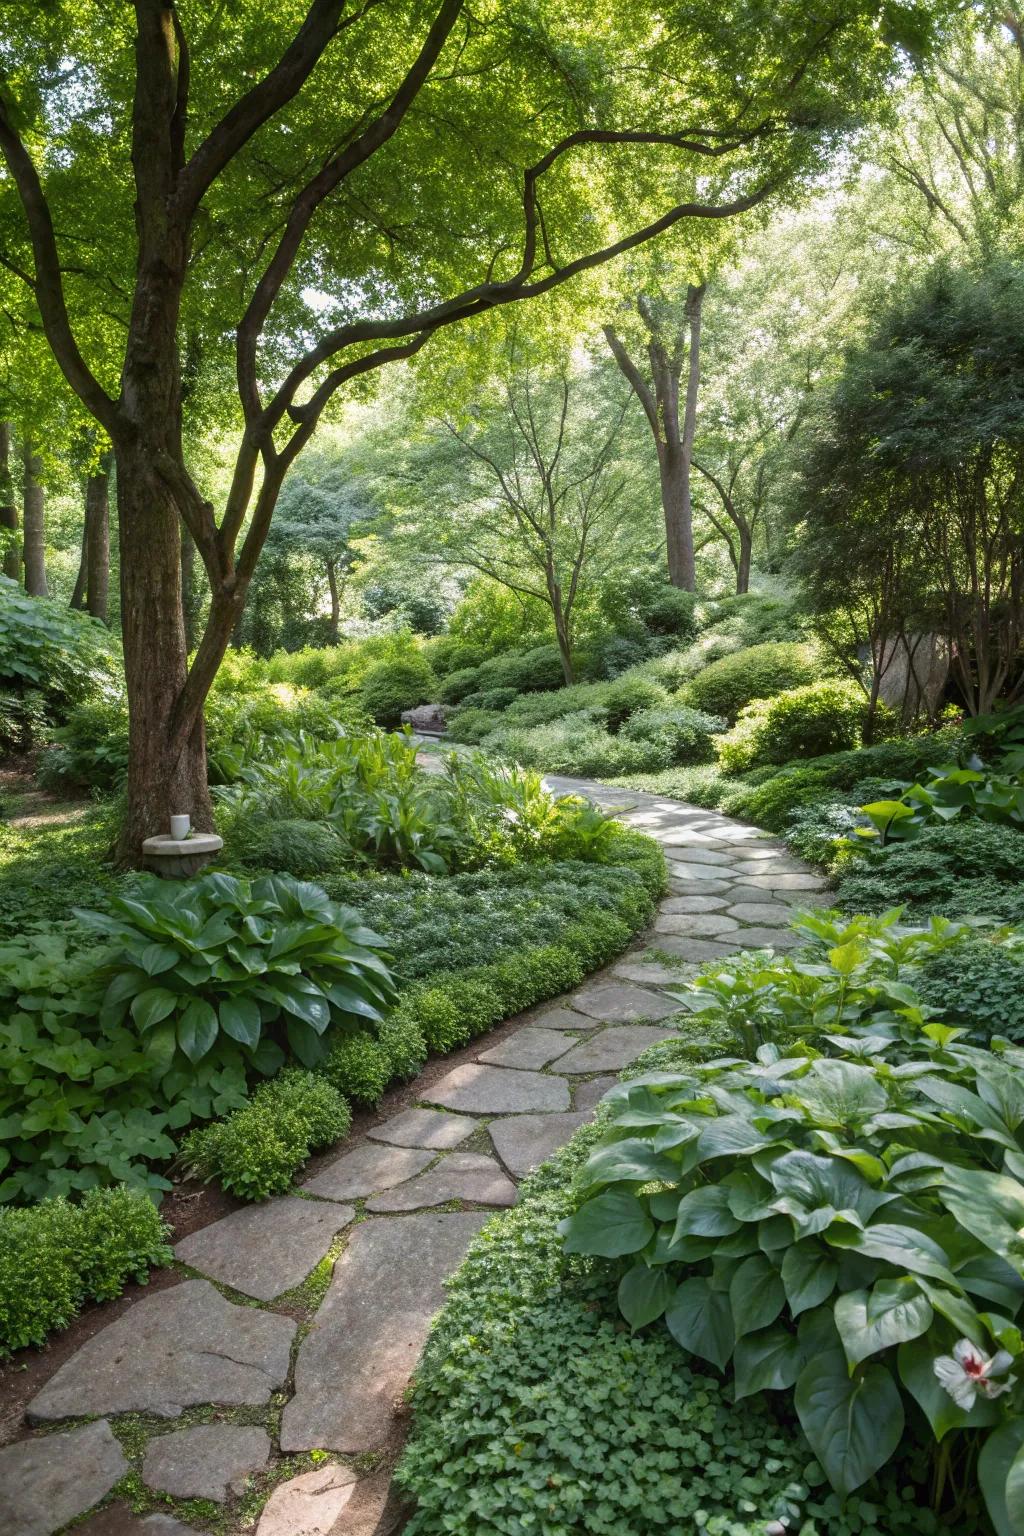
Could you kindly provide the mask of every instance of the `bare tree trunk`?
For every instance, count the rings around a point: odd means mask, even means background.
[[[681,467],[681,504],[679,536],[682,542],[682,579],[676,584],[691,592],[696,588],[692,520],[691,474],[700,376],[700,348],[702,309],[705,285],[689,285],[686,304],[686,318],[689,331],[688,372],[684,415],[680,445]]]
[[[104,468],[89,477],[86,492],[86,523],[87,611],[106,625],[109,615],[109,572],[110,550],[109,519],[109,470]]]
[[[75,584],[69,604],[70,608],[77,611],[84,611],[86,604],[86,596],[88,584],[88,505],[84,509],[79,564]]]
[[[121,614],[129,714],[128,813],[122,830],[119,855],[124,863],[139,863],[143,839],[167,830],[169,814],[187,813],[198,830],[212,830],[213,818],[208,786],[202,714],[179,750],[175,741],[175,707],[185,683],[188,656],[181,602],[181,550],[178,509],[163,480],[153,470],[151,453],[141,444],[132,450],[123,444],[118,449],[117,498],[121,555]]]
[[[695,590],[695,565],[692,526],[692,514],[689,481],[689,466],[685,463],[679,444],[664,444],[659,454],[660,485],[665,525],[668,571],[670,583],[677,588],[690,591]]]
[[[326,561],[326,569],[331,601],[331,614],[329,632],[329,640],[331,645],[337,645],[339,641],[340,609],[340,599],[337,575],[337,562],[329,557]]]
[[[736,591],[738,595],[749,593],[752,558],[753,532],[749,526],[745,525],[738,526],[739,544],[738,556],[736,566]]]
[[[11,427],[9,421],[0,421],[0,527],[10,531],[16,536],[4,549],[1,572],[13,581],[21,581],[22,552],[17,536],[19,525],[18,510],[10,464],[11,446]]]
[[[187,650],[190,654],[195,647],[196,609],[195,574],[195,565],[196,551],[195,542],[187,528],[183,526],[181,530],[181,557],[180,555],[182,605],[183,623]]]
[[[25,590],[30,596],[48,597],[45,562],[44,494],[39,478],[42,471],[41,461],[35,450],[31,436],[26,433],[23,438],[22,451],[24,473],[23,490],[24,561],[25,571]]]

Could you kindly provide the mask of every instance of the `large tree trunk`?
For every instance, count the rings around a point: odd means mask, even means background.
[[[88,532],[88,511],[86,507],[83,522],[79,564],[74,588],[69,603],[70,608],[77,611],[84,611],[86,604],[86,596],[88,584],[88,556],[87,552]]]
[[[119,846],[119,857],[123,863],[139,864],[143,839],[167,831],[170,814],[187,813],[198,830],[212,830],[213,818],[208,782],[202,714],[180,750],[175,743],[174,715],[187,672],[187,649],[181,602],[181,555],[179,511],[166,485],[152,467],[152,455],[142,442],[132,448],[120,444],[117,454],[117,501],[121,558],[121,616],[129,717],[128,808]]]
[[[739,525],[738,529],[739,545],[736,569],[736,594],[746,594],[749,590],[752,559],[753,531],[748,527]]]
[[[691,481],[692,465],[700,375],[700,348],[702,309],[705,285],[689,285],[686,304],[686,321],[689,329],[688,368],[684,414],[679,448],[681,460],[681,506],[679,516],[679,536],[682,542],[681,559],[681,581],[673,583],[693,592],[696,586],[693,543]]]
[[[195,542],[187,528],[181,527],[181,582],[183,623],[187,650],[190,654],[195,647],[196,602],[195,581],[195,569],[196,551]]]
[[[105,469],[89,477],[86,490],[86,520],[85,541],[87,580],[87,611],[106,625],[108,621],[109,603],[109,571],[110,549],[109,526],[109,472]]]
[[[39,478],[42,472],[42,465],[30,435],[25,433],[22,444],[22,453],[24,473],[23,500],[25,590],[30,596],[46,597],[48,593],[45,566],[44,495]]]
[[[331,645],[337,645],[339,641],[340,609],[340,598],[337,575],[337,565],[334,559],[326,559],[326,570],[330,594],[331,606],[331,614],[329,632],[329,640]]]
[[[689,468],[684,459],[680,445],[659,443],[659,464],[661,493],[665,524],[668,570],[670,583],[677,588],[689,591],[695,590],[695,566],[689,481]]]
[[[18,510],[10,464],[11,448],[11,427],[9,422],[0,420],[0,527],[11,531],[15,536],[4,548],[1,570],[4,575],[15,581],[21,581],[22,552],[18,538],[19,520]]]

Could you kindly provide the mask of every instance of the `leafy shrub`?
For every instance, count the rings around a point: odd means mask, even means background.
[[[495,714],[499,714],[516,700],[519,696],[515,689],[507,688],[486,688],[466,696],[464,703],[466,707],[477,709]]]
[[[667,766],[685,762],[708,761],[714,756],[712,737],[725,728],[724,720],[685,706],[673,708],[651,708],[638,710],[623,724],[622,733],[627,739],[648,743]]]
[[[263,1200],[290,1188],[295,1171],[308,1159],[310,1152],[345,1137],[351,1125],[351,1114],[347,1102],[328,1081],[316,1074],[292,1069],[260,1087],[247,1105],[224,1120],[191,1132],[182,1144],[181,1163],[188,1172],[207,1181],[217,1179],[226,1191],[246,1200]]]
[[[33,722],[38,719],[34,697],[43,716],[51,722],[59,721],[71,705],[116,687],[117,660],[109,631],[97,620],[50,599],[29,597],[15,581],[0,575],[0,693],[8,703],[0,746],[24,749],[32,744]]]
[[[557,688],[565,681],[560,654],[555,644],[545,644],[523,651],[511,651],[493,657],[479,666],[479,687],[511,689],[518,693]]]
[[[480,679],[480,665],[473,665],[452,670],[443,679],[436,690],[438,699],[444,704],[457,704],[468,695],[477,691]]]
[[[805,622],[791,600],[758,593],[745,593],[718,598],[708,605],[706,617],[710,620],[706,633],[734,635],[741,647],[751,647],[767,643],[789,642],[795,631],[799,632]]]
[[[462,708],[452,718],[446,727],[449,738],[455,742],[472,745],[479,745],[493,731],[501,725],[502,717],[501,713],[481,708]]]
[[[53,790],[66,788],[111,791],[119,787],[127,778],[128,758],[128,727],[127,704],[124,695],[112,693],[105,697],[99,697],[77,703],[67,712],[64,725],[54,733],[57,744],[48,746],[40,755],[37,775],[43,787]]]
[[[762,1536],[773,1520],[785,1519],[791,1529],[840,1536],[938,1536],[939,1524],[916,1496],[925,1469],[909,1454],[868,1498],[841,1503],[826,1487],[804,1439],[766,1394],[735,1404],[719,1377],[681,1360],[677,1346],[663,1330],[626,1331],[617,1318],[614,1278],[562,1252],[557,1223],[573,1208],[572,1180],[597,1132],[589,1126],[524,1184],[518,1207],[492,1220],[472,1242],[466,1260],[449,1286],[447,1303],[433,1326],[414,1384],[412,1432],[396,1480],[415,1500],[408,1536],[438,1536],[455,1530],[490,1536],[534,1528],[548,1536],[670,1536],[698,1530],[723,1536]],[[963,1523],[950,1531],[967,1536]]]
[[[981,1488],[994,1519],[1006,1508],[1007,1472],[1021,1442],[1021,1420],[994,1403],[1021,1339],[1014,1320],[1024,1311],[1024,1261],[1018,1229],[1024,1218],[1019,1131],[1024,1122],[1024,1053],[1007,1046],[999,1057],[960,1044],[948,1031],[933,1029],[894,1041],[830,1038],[831,1058],[763,1045],[754,1064],[726,1060],[633,1079],[606,1095],[606,1131],[583,1167],[579,1208],[562,1224],[568,1251],[615,1260],[620,1310],[634,1330],[663,1320],[685,1353],[730,1372],[737,1398],[792,1390],[800,1424],[836,1494],[845,1499],[881,1469],[901,1446],[907,1424],[904,1395],[918,1406],[938,1441],[952,1429],[995,1428],[977,1466]],[[948,1359],[964,1333],[981,1359],[995,1355],[991,1390],[969,1389],[961,1405],[932,1367]],[[951,1444],[960,1475],[973,1475],[973,1449],[958,1436]],[[993,1282],[999,1290],[1000,1315],[990,1313]],[[946,1494],[941,1477],[933,1485],[940,1508]],[[894,1073],[900,1061],[917,1071]]]
[[[106,1300],[118,1295],[130,1278],[144,1283],[150,1267],[170,1264],[173,1257],[167,1244],[168,1230],[149,1198],[132,1191],[117,1188],[90,1191],[77,1207],[60,1197],[48,1199],[28,1209],[0,1207],[0,1357],[31,1344],[42,1345],[50,1332],[68,1326],[86,1300]]]
[[[247,817],[243,815],[233,820],[228,831],[230,843],[229,850],[233,861],[244,868],[288,873],[302,880],[315,879],[339,867],[347,857],[347,846],[330,825],[323,822],[293,818],[269,820],[259,816]]]
[[[719,715],[734,723],[742,708],[753,700],[770,698],[784,691],[805,686],[817,680],[822,669],[815,649],[809,644],[790,642],[771,642],[742,649],[712,662],[684,687],[685,702],[712,715]]]
[[[860,808],[870,823],[860,834],[866,838],[878,838],[882,843],[912,840],[920,835],[923,829],[938,822],[947,823],[954,819],[985,822],[1017,829],[1024,828],[1024,784],[1019,771],[1000,773],[989,771],[980,766],[963,768],[949,764],[930,769],[930,779],[908,787],[900,798],[865,804]]]
[[[1024,854],[1024,835],[1008,828],[976,822],[957,822],[927,826],[913,842],[886,844],[856,842],[850,851],[856,855],[843,868],[836,895],[837,904],[847,910],[884,908],[904,904],[917,911],[942,911],[951,916],[987,911],[991,916],[1011,917]],[[980,905],[972,888],[978,882],[984,887]]]
[[[348,1098],[360,1104],[371,1107],[379,1102],[392,1076],[390,1056],[383,1044],[367,1031],[360,1031],[335,1041],[318,1069],[327,1081]]]
[[[834,681],[814,683],[782,692],[769,699],[757,699],[740,710],[735,726],[716,741],[716,750],[724,771],[738,774],[757,765],[780,764],[799,758],[813,758],[845,748],[852,748],[860,737],[867,715],[867,701],[862,690],[851,682]]]
[[[435,694],[437,687],[436,679],[426,659],[414,652],[409,655],[380,662],[369,669],[362,681],[361,701],[364,708],[379,724],[397,724],[402,712],[428,700]]]
[[[545,725],[527,728],[504,723],[484,739],[484,748],[504,759],[546,772],[584,775],[605,778],[631,771],[638,771],[650,765],[662,766],[657,753],[649,744],[630,740],[622,735],[614,736],[587,709],[552,721]]]
[[[925,1004],[939,1011],[944,1022],[964,1028],[976,1042],[987,1045],[993,1035],[1004,1036],[1018,1045],[1024,1045],[1024,954],[1019,947],[978,935],[938,952],[925,959],[916,987]]]
[[[378,1029],[377,1042],[387,1058],[389,1069],[389,1081],[409,1081],[418,1074],[426,1061],[428,1053],[426,1042],[421,1031],[413,1019],[407,1018],[396,1012],[385,1019]]]
[[[367,1019],[376,1020],[394,995],[390,974],[378,951],[383,941],[360,924],[355,913],[338,907],[318,888],[280,875],[251,882],[221,874],[209,874],[177,888],[154,877],[139,881],[136,895],[111,900],[109,913],[81,912],[82,922],[118,945],[100,1015],[101,1025],[122,1025],[130,1015],[144,1051],[169,1074],[176,1070],[185,1074],[211,1052],[219,1065],[239,1059],[259,1072],[276,1071],[287,1049],[309,1066],[322,1059],[328,1028],[349,1029]]]

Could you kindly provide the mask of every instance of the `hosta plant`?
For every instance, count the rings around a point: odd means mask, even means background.
[[[274,1072],[289,1051],[308,1067],[323,1059],[330,1029],[351,1029],[378,1022],[395,995],[391,974],[381,952],[385,941],[362,925],[355,911],[336,905],[318,887],[280,875],[251,882],[216,873],[176,886],[151,877],[132,896],[113,899],[108,913],[79,912],[81,920],[117,945],[99,1018],[104,1025],[132,1024],[150,1057],[162,1067],[164,1089],[174,1098],[172,1077],[179,1073],[185,1083],[198,1062],[243,1060],[258,1072]]]
[[[1006,826],[1024,827],[1024,788],[1019,765],[1000,771],[988,770],[974,757],[968,766],[962,768],[954,764],[929,769],[930,780],[909,785],[900,798],[872,802],[859,807],[869,824],[855,829],[859,839],[879,840],[882,844],[914,840],[926,826],[973,818]]]
[[[884,1466],[916,1422],[929,1427],[936,1443],[933,1504],[948,1513],[973,1497],[976,1477],[998,1536],[1020,1536],[1024,1529],[1024,1393],[1021,1369],[1024,1277],[1024,1052],[1007,1044],[997,1054],[963,1045],[955,1031],[928,1024],[909,1045],[877,1035],[852,1040],[833,1057],[764,1045],[753,1062],[725,1058],[683,1073],[653,1072],[619,1085],[606,1097],[610,1122],[582,1172],[580,1204],[562,1226],[567,1250],[610,1259],[620,1267],[619,1308],[634,1330],[662,1320],[684,1351],[730,1375],[738,1399],[760,1391],[791,1392],[805,1435],[833,1487],[844,1498]]]

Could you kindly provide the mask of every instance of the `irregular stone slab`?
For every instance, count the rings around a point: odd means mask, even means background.
[[[595,1026],[594,1019],[576,1012],[568,1008],[561,1007],[541,1015],[538,1021],[539,1026],[550,1029],[584,1031],[592,1030]]]
[[[351,1499],[357,1484],[357,1474],[352,1468],[334,1463],[320,1466],[280,1484],[274,1491],[263,1510],[257,1528],[256,1536],[326,1536]]]
[[[302,1185],[305,1190],[330,1200],[342,1200],[358,1198],[390,1188],[421,1172],[433,1159],[434,1151],[366,1143],[345,1154]]]
[[[374,1473],[359,1480],[348,1503],[332,1529],[331,1536],[394,1536],[406,1526],[410,1513],[410,1507],[398,1488],[392,1484],[389,1468],[385,1465]]]
[[[729,887],[730,898],[727,902],[727,910],[731,910],[732,905],[740,903],[749,904],[764,904],[770,906],[785,902],[784,895],[775,896],[771,890],[762,890],[752,886],[737,884]]]
[[[744,949],[771,947],[778,950],[793,948],[805,941],[799,936],[786,929],[776,929],[768,927],[748,927],[740,930],[737,937]]]
[[[727,906],[727,899],[721,896],[698,895],[670,896],[661,901],[658,913],[667,914],[705,914],[719,912]]]
[[[574,1091],[574,1105],[577,1110],[586,1113],[589,1119],[592,1112],[603,1097],[619,1080],[613,1073],[592,1078],[579,1084]]]
[[[477,1122],[469,1118],[425,1108],[414,1108],[403,1112],[367,1133],[372,1139],[405,1147],[427,1148],[437,1151],[450,1149],[468,1138],[477,1128]]]
[[[674,876],[669,883],[670,892],[674,895],[707,895],[711,896],[726,895],[734,890],[731,881],[715,879],[697,880]],[[677,866],[669,865],[670,874]]]
[[[744,887],[749,886],[756,889],[763,889],[789,891],[820,891],[826,888],[825,878],[808,873],[766,873],[740,876],[735,883]]]
[[[0,1524],[8,1536],[48,1536],[104,1497],[130,1468],[123,1451],[105,1419],[69,1431],[16,1443],[0,1449]]]
[[[574,1113],[527,1115],[493,1121],[488,1128],[494,1147],[505,1166],[517,1178],[522,1178],[543,1162],[568,1141],[578,1128],[588,1122],[588,1113],[578,1111]]]
[[[722,914],[711,913],[703,914],[675,914],[669,913],[657,918],[654,925],[657,932],[662,933],[689,935],[696,937],[711,937],[735,931],[740,927],[736,919]]]
[[[685,842],[683,838],[658,838],[665,846],[673,848],[683,847],[683,858],[686,863],[703,865],[711,867],[718,866],[733,866],[736,857],[732,852],[720,851],[694,843]]]
[[[611,1027],[572,1047],[558,1062],[559,1069],[571,1073],[590,1073],[600,1071],[618,1070],[628,1065],[648,1047],[665,1039],[677,1037],[678,1031],[654,1026],[627,1025],[620,1027]],[[679,1003],[673,1003],[673,1011],[679,1011]]]
[[[683,976],[683,967],[672,967],[660,962],[640,960],[616,964],[612,969],[612,974],[621,979],[641,985],[669,986],[677,984]]]
[[[727,913],[743,922],[757,924],[763,927],[787,927],[793,916],[792,908],[786,904],[769,901],[741,902],[729,907]]]
[[[673,935],[664,935],[659,937],[659,947],[669,954],[692,964],[701,964],[707,961],[725,959],[736,953],[737,949],[741,946],[734,942],[723,942],[705,938],[690,938]],[[742,930],[733,937],[740,940]],[[678,1003],[674,1007],[678,1011]]]
[[[757,861],[764,862],[788,857],[788,850],[785,844],[765,840],[755,845],[746,844],[740,849],[736,850],[736,856],[744,861],[753,862]]]
[[[469,1063],[456,1067],[423,1095],[433,1102],[453,1109],[479,1114],[499,1114],[538,1111],[561,1111],[569,1108],[568,1087],[562,1078],[534,1072]]]
[[[703,883],[707,882],[718,883],[725,879],[731,878],[731,870],[727,867],[716,865],[707,865],[694,862],[672,860],[669,864],[670,873],[676,879]]]
[[[297,1354],[294,1395],[283,1412],[280,1443],[284,1453],[324,1447],[354,1455],[381,1445],[393,1425],[395,1403],[404,1390],[425,1341],[431,1319],[443,1302],[443,1280],[459,1266],[472,1238],[489,1217],[486,1212],[423,1213],[403,1218],[372,1220],[357,1226],[334,1274],[328,1294]]]
[[[85,1522],[74,1527],[75,1536],[201,1536],[194,1527],[183,1523],[173,1516],[158,1512],[139,1517],[124,1504],[116,1503],[104,1507],[88,1518]]]
[[[261,1427],[213,1423],[194,1426],[152,1439],[147,1446],[142,1471],[143,1480],[152,1488],[180,1498],[202,1498],[222,1503],[233,1493],[241,1492],[248,1474],[265,1466],[269,1459],[271,1444],[268,1433]]]
[[[677,1011],[677,1006],[656,992],[648,991],[634,984],[601,981],[587,985],[572,995],[573,1006],[592,1017],[611,1022],[627,1022],[633,1020],[660,1020]]]
[[[778,874],[807,874],[807,867],[802,862],[780,856],[776,856],[768,860],[751,860],[743,859],[733,865],[734,873],[739,876]]]
[[[714,828],[714,834],[723,841],[729,844],[744,844],[748,842],[762,842],[765,835],[763,831],[756,827],[728,820],[723,818],[705,824],[706,830],[710,831]]]
[[[245,1207],[187,1237],[175,1245],[174,1253],[181,1262],[249,1296],[266,1302],[300,1284],[328,1251],[335,1236],[355,1215],[354,1207],[302,1199],[292,1196]]]
[[[479,1056],[478,1060],[492,1065],[536,1069],[544,1067],[564,1051],[566,1044],[564,1036],[557,1030],[540,1027],[524,1026],[506,1040]]]
[[[513,1206],[517,1197],[516,1187],[504,1174],[491,1157],[482,1154],[454,1152],[442,1159],[435,1167],[403,1185],[377,1196],[367,1202],[367,1208],[374,1212],[391,1212],[408,1211],[444,1204],[450,1200],[459,1199],[470,1203],[497,1206]]]
[[[225,1301],[209,1281],[194,1279],[145,1298],[92,1337],[58,1370],[28,1406],[27,1416],[37,1422],[74,1416],[139,1411],[170,1418],[179,1416],[186,1407],[202,1404],[264,1404],[287,1377],[291,1342],[297,1327],[293,1319]]]

